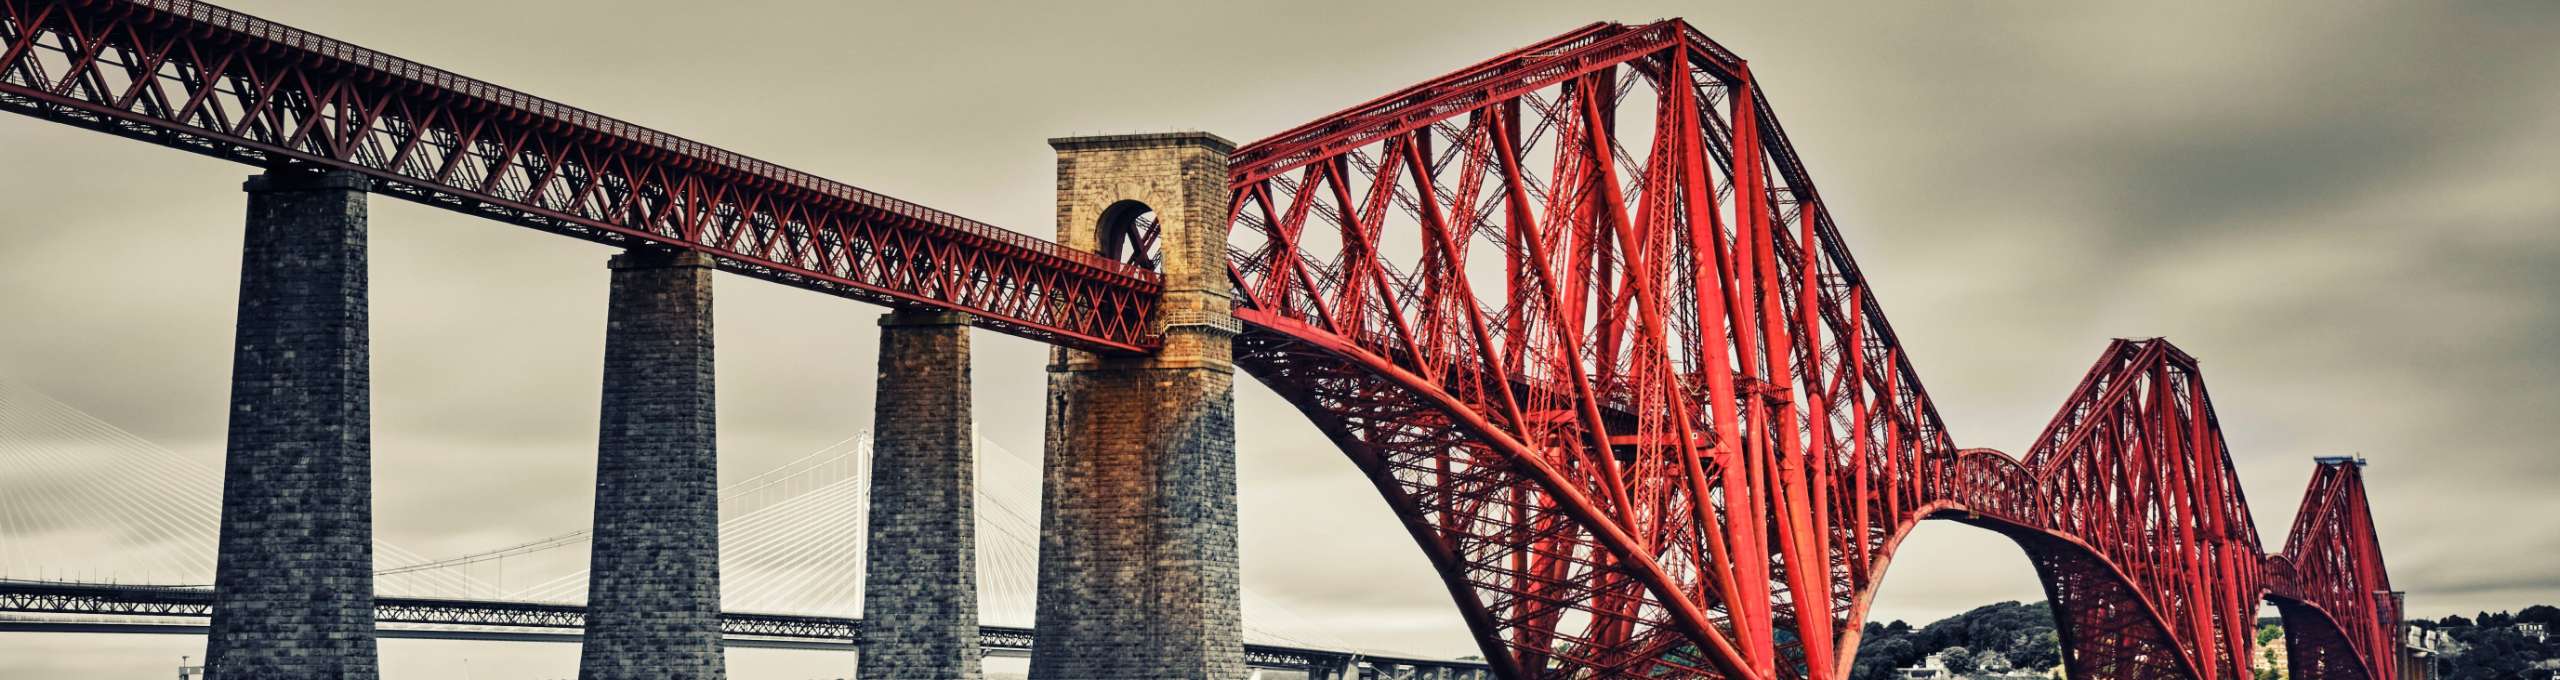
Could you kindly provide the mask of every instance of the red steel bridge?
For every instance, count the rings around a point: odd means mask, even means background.
[[[2006,534],[2032,558],[2057,613],[2073,678],[2248,679],[2257,606],[2271,600],[2287,620],[2293,674],[2319,680],[2395,679],[2400,619],[2354,462],[2324,459],[2279,550],[2259,539],[2196,360],[2162,339],[2112,342],[2023,457],[1957,445],[1746,61],[1676,19],[1641,25],[1592,24],[1240,147],[1228,159],[1227,267],[1238,322],[1234,362],[1300,408],[1370,478],[1438,571],[1493,670],[1506,677],[1840,678],[1850,664],[1869,605],[1899,543],[1921,519],[1951,519]],[[181,0],[0,0],[0,107],[24,115],[259,166],[307,165],[362,173],[375,193],[598,242],[700,251],[731,272],[892,306],[966,312],[983,328],[1107,355],[1147,354],[1162,281],[1148,223],[1116,233],[1100,254],[1083,252],[209,5]]]

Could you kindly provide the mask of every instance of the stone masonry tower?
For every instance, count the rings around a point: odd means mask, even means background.
[[[1237,330],[1226,273],[1227,158],[1234,144],[1204,132],[1052,139],[1058,158],[1058,242],[1074,248],[1156,263],[1166,283],[1153,328],[1164,337],[1161,352],[1141,357],[1055,349],[1051,366],[1035,646],[1029,675],[1035,680],[1231,680],[1245,677],[1239,601],[1231,341]],[[1127,238],[1153,226],[1160,257],[1137,252],[1149,240]]]

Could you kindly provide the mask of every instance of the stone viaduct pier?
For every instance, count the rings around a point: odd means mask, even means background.
[[[1092,253],[1127,244],[1145,219],[1166,281],[1153,328],[1165,349],[1146,356],[1057,349],[1050,367],[1035,678],[1233,678],[1245,675],[1238,592],[1232,338],[1237,331],[1225,286],[1226,155],[1234,145],[1206,133],[1058,138],[1058,242]],[[226,677],[369,677],[374,675],[365,245],[368,179],[353,173],[287,167],[251,177],[218,580],[208,664]],[[583,678],[721,678],[711,258],[701,253],[637,247],[611,258],[590,596],[581,666]],[[862,675],[881,678],[977,678],[980,655],[976,600],[969,314],[914,306],[883,314],[862,649]]]

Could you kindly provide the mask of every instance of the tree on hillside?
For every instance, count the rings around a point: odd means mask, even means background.
[[[2510,628],[2479,626],[2457,635],[2457,640],[2466,646],[2463,652],[2452,659],[2446,676],[2447,680],[2509,680],[2526,677],[2534,663],[2551,655],[2552,651],[2543,644]]]
[[[1953,646],[1943,649],[1940,653],[1941,659],[1950,672],[1957,675],[1964,675],[1972,673],[1977,669],[1976,658],[1973,652],[1964,646]]]
[[[1992,649],[1984,649],[1975,653],[1972,665],[1979,671],[1987,673],[1999,673],[2006,672],[2012,669],[2012,665],[2002,652]]]
[[[2007,661],[2014,669],[2039,672],[2058,666],[2062,661],[2060,644],[2057,631],[2050,626],[2025,633],[2006,652]]]
[[[1861,644],[1851,674],[1852,680],[1890,680],[1898,668],[1908,665],[1925,655],[1915,649],[1908,637],[1888,634],[1878,639],[1878,635],[1870,635]]]

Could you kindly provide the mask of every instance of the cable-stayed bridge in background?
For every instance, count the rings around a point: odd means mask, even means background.
[[[221,477],[208,463],[168,449],[13,379],[0,375],[0,629],[201,634],[210,604]],[[722,487],[724,608],[741,613],[733,645],[851,651],[861,605],[872,439],[866,430]],[[576,530],[477,552],[432,558],[377,540],[377,590],[394,626],[385,636],[451,639],[577,642],[575,608],[585,600],[589,530]],[[978,436],[977,497],[982,621],[991,654],[1028,654],[1036,595],[1038,463]],[[1390,650],[1359,648],[1249,590],[1244,595],[1247,639],[1259,668],[1293,668],[1311,661],[1401,670],[1481,667]]]

